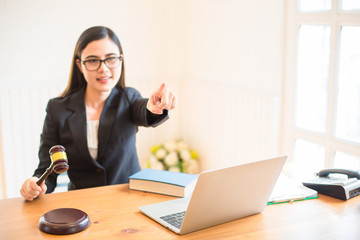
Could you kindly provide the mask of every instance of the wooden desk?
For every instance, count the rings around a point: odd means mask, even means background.
[[[0,240],[51,239],[94,239],[99,240],[122,239],[249,239],[267,239],[276,240],[287,239],[315,240],[324,239],[360,239],[360,197],[344,201],[322,195],[317,199],[286,204],[270,205],[266,207],[265,211],[259,214],[188,234],[180,236],[168,230],[139,212],[138,207],[144,205],[173,199],[173,197],[130,190],[127,184],[123,184],[61,193],[48,194],[32,202],[26,202],[21,198],[5,199],[0,201]],[[91,222],[90,227],[83,231],[75,234],[62,236],[43,233],[38,228],[38,220],[45,212],[55,209],[64,207],[77,208],[83,210],[89,215]]]

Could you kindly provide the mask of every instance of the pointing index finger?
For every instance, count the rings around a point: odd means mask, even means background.
[[[162,94],[166,86],[166,84],[164,83],[162,83],[156,92],[157,97],[158,96],[162,96]]]

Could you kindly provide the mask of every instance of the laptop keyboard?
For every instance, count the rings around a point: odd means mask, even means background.
[[[161,217],[160,218],[176,228],[180,229],[181,226],[185,215],[186,211],[182,211],[184,212],[180,212],[163,216]]]

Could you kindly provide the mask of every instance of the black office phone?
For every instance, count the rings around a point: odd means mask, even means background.
[[[330,173],[331,174],[337,173],[338,174],[344,174],[348,176],[348,178],[355,178],[360,179],[360,171],[351,170],[347,169],[339,169],[333,168],[331,169],[325,169],[320,171],[317,175],[320,177],[328,177]]]
[[[305,181],[303,181],[303,185],[312,189],[316,190],[318,193],[330,196],[344,200],[346,200],[356,196],[360,195],[360,172],[352,170],[346,169],[338,169],[332,168],[334,169],[326,169],[322,170],[316,174],[316,177]],[[346,177],[342,175],[348,176]]]

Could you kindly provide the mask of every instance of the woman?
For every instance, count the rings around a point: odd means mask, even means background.
[[[167,89],[164,83],[147,99],[142,98],[137,90],[125,86],[124,67],[124,57],[121,45],[116,35],[107,27],[93,27],[86,30],[80,37],[76,45],[72,62],[72,67],[68,84],[64,92],[60,97],[52,99],[48,102],[39,151],[39,164],[32,177],[25,181],[20,191],[23,198],[30,201],[42,194],[52,192],[56,186],[57,174],[53,173],[39,186],[35,183],[50,164],[48,151],[52,146],[60,144],[65,147],[69,163],[68,175],[70,180],[69,190],[124,183],[128,182],[128,176],[140,170],[135,144],[135,135],[139,126],[156,126],[168,119],[168,110],[174,109],[176,102],[176,97],[171,91]]]

